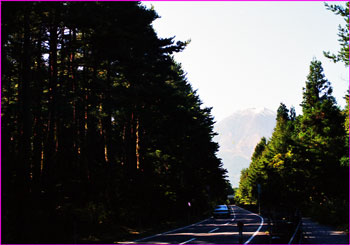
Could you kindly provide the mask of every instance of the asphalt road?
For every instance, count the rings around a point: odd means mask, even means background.
[[[241,243],[245,244],[252,243],[268,243],[268,236],[264,233],[267,229],[267,225],[264,221],[263,218],[256,214],[250,212],[237,206],[233,205],[229,207],[234,211],[230,218],[220,219],[209,218],[198,223],[163,233],[137,240],[131,243],[146,244],[148,243],[153,244],[237,244]],[[240,237],[237,224],[238,220],[244,223],[243,234],[240,242]]]
[[[312,244],[349,244],[349,235],[342,231],[337,230],[333,227],[318,224],[318,223],[313,221],[309,218],[303,218],[302,221],[303,239],[303,243]]]

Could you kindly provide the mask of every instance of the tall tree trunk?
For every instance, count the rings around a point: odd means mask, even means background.
[[[79,117],[77,116],[76,107],[76,98],[77,94],[76,89],[76,80],[75,53],[74,46],[76,42],[76,30],[74,27],[72,31],[72,28],[69,33],[70,33],[70,44],[69,65],[69,72],[72,89],[72,120],[73,145],[73,151],[75,155],[74,160],[78,160],[79,150],[78,140],[79,134],[79,126],[78,128],[79,121]]]
[[[34,122],[35,122],[33,130],[34,130],[33,146],[34,146],[33,153],[33,157],[32,180],[32,190],[36,195],[40,193],[41,173],[42,169],[41,162],[43,150],[42,146],[43,144],[43,134],[44,126],[43,128],[42,101],[42,96],[44,84],[43,85],[42,70],[42,58],[41,45],[42,39],[41,35],[42,35],[41,27],[38,34],[37,55],[37,64],[35,74],[35,92],[33,92],[33,97],[35,101]]]
[[[57,32],[58,28],[57,17],[57,10],[53,9],[51,25],[49,29],[50,36],[49,41],[49,98],[48,111],[47,136],[45,147],[46,147],[45,152],[44,171],[45,184],[47,188],[51,189],[53,183],[50,177],[51,174],[55,165],[56,158],[55,154],[56,144],[56,128],[56,102],[57,96],[56,94],[58,77],[57,58],[57,41],[58,37]]]
[[[107,84],[106,86],[107,88],[105,92],[104,109],[107,115],[104,120],[104,134],[105,154],[105,159],[106,163],[109,163],[111,159],[109,156],[111,152],[112,132],[112,113],[111,108],[112,104],[111,89],[112,91],[111,76],[111,70],[110,63],[111,63],[108,59],[107,64]]]
[[[32,125],[31,102],[31,96],[30,87],[31,79],[30,74],[31,76],[30,66],[31,68],[29,51],[30,47],[30,38],[29,21],[29,17],[27,11],[25,11],[24,16],[24,40],[23,45],[22,68],[22,76],[21,93],[20,97],[22,112],[22,138],[21,157],[18,175],[20,181],[23,185],[23,191],[27,191],[28,183],[29,179],[29,175],[31,156],[31,145]]]
[[[136,132],[135,113],[131,111],[130,116],[130,120],[127,124],[127,131],[125,136],[126,158],[126,163],[129,174],[131,178],[135,178],[134,177],[136,173],[137,166],[136,149]]]
[[[19,99],[21,108],[21,136],[19,152],[19,161],[17,162],[16,183],[17,190],[16,190],[18,210],[16,219],[18,231],[18,237],[19,241],[24,242],[27,231],[26,229],[27,221],[24,217],[26,217],[26,208],[25,204],[28,199],[28,195],[30,190],[29,185],[31,158],[31,145],[32,125],[31,102],[30,82],[31,84],[30,70],[31,66],[30,61],[30,34],[29,17],[30,7],[26,6],[24,9],[24,29],[23,49],[21,65],[21,79]]]
[[[139,123],[139,118],[137,118],[136,121],[135,133],[136,139],[136,146],[135,150],[136,160],[136,169],[138,170],[140,167],[140,143],[139,126],[140,126]]]

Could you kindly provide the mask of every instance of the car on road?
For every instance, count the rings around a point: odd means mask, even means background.
[[[217,205],[214,209],[213,213],[213,217],[216,218],[221,218],[221,217],[225,218],[229,218],[231,213],[230,210],[227,205]]]

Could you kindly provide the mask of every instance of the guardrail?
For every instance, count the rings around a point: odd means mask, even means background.
[[[293,235],[289,241],[288,244],[297,243],[299,243],[302,237],[302,228],[301,230],[302,224],[302,220],[301,218],[297,226]]]

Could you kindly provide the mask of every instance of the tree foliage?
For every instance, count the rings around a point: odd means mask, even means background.
[[[293,107],[289,111],[283,103],[277,110],[276,126],[271,138],[267,141],[264,137],[256,147],[249,168],[242,171],[240,185],[237,191],[236,200],[241,203],[257,202],[258,194],[256,190],[258,185],[262,186],[261,204],[265,210],[286,209],[293,213],[297,210],[303,210],[307,215],[311,215],[323,222],[348,225],[348,217],[344,214],[348,213],[349,149],[349,95],[346,95],[346,107],[344,111],[340,110],[332,93],[331,83],[325,78],[321,62],[314,59],[310,65],[310,70],[303,90],[302,115],[297,116]],[[345,27],[339,26],[339,39],[340,49],[336,55],[329,52],[324,52],[325,56],[336,62],[344,62],[345,66],[349,66],[349,1],[345,7],[325,4],[327,8],[336,14],[342,16],[346,23]]]
[[[326,3],[325,4],[325,5],[327,9],[344,18],[345,24],[346,22],[345,27],[340,25],[339,24],[338,31],[338,35],[339,39],[338,40],[340,45],[340,49],[337,54],[332,54],[328,51],[329,52],[324,52],[324,55],[335,62],[340,62],[338,61],[344,62],[344,63],[348,68],[349,64],[349,2],[346,2],[346,7],[344,8],[343,6],[339,5],[330,5]]]
[[[271,137],[268,141],[264,138],[256,145],[249,168],[242,171],[240,185],[236,197],[237,201],[243,203],[256,202],[258,197],[257,186],[262,185],[261,204],[266,210],[277,209],[285,209],[293,211],[301,209],[305,211],[309,210],[332,213],[333,217],[338,217],[337,222],[347,223],[346,219],[339,218],[348,206],[348,156],[348,133],[344,128],[345,119],[344,115],[337,105],[332,93],[332,88],[330,83],[324,76],[321,62],[314,59],[310,65],[310,70],[303,93],[303,100],[301,104],[303,111],[302,115],[296,116],[294,108],[288,110],[285,105],[281,104],[277,111],[276,126]]]
[[[53,3],[37,2],[3,2],[2,7],[2,81],[1,94],[3,199],[3,241],[20,243],[29,242],[73,243],[94,235],[98,230],[117,225],[144,225],[170,219],[187,218],[189,201],[197,215],[205,213],[213,203],[225,200],[227,185],[221,161],[215,156],[219,146],[213,140],[213,119],[210,108],[203,108],[200,99],[187,80],[185,73],[172,57],[172,53],[182,51],[188,43],[168,38],[158,38],[151,24],[158,16],[154,9],[148,9],[137,2],[57,2]]]

